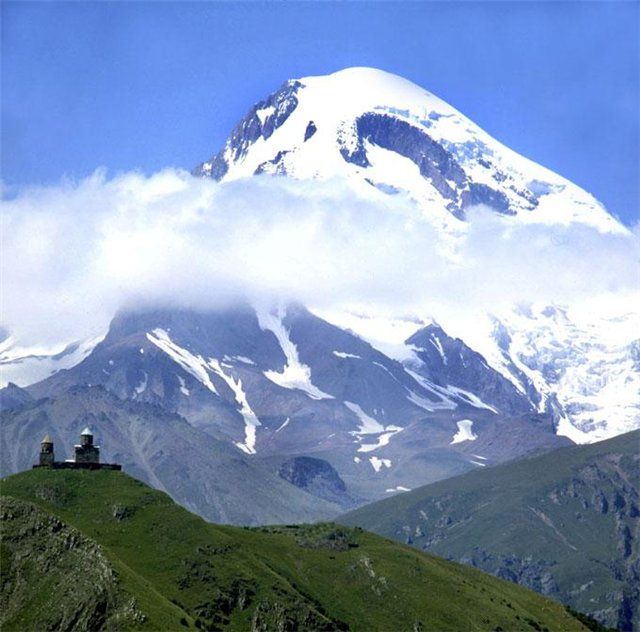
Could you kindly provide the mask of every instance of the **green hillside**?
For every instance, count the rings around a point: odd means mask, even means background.
[[[209,524],[174,503],[169,497],[120,472],[40,470],[10,476],[2,481],[2,527],[0,624],[3,630],[145,630],[228,629],[260,631],[281,630],[489,631],[544,630],[568,632],[587,629],[560,605],[528,590],[466,567],[425,554],[358,529],[328,524],[247,529]]]
[[[540,456],[482,470],[422,487],[358,509],[340,518],[341,524],[361,526],[382,535],[408,543],[417,548],[473,565],[486,571],[533,588],[622,630],[639,630],[640,576],[639,547],[640,521],[639,478],[640,430],[599,443],[562,449]]]

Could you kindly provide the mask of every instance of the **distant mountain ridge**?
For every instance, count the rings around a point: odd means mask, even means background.
[[[539,450],[549,450],[569,443],[555,434],[553,410],[543,412],[468,348],[438,330],[445,358],[451,358],[446,371],[418,360],[409,366],[394,360],[349,331],[330,324],[298,304],[259,311],[246,304],[214,312],[166,310],[119,313],[105,338],[81,363],[24,389],[14,386],[1,391],[3,468],[5,474],[30,467],[38,445],[24,439],[50,433],[61,449],[71,444],[80,430],[90,424],[107,450],[103,458],[122,463],[125,470],[168,492],[180,502],[214,521],[249,524],[326,518],[389,493]],[[460,423],[472,426],[473,440],[454,442]],[[459,353],[468,360],[457,364]]]

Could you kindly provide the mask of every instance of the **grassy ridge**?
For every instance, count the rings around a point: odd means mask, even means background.
[[[131,603],[144,617],[130,618],[125,629],[174,630],[186,629],[285,630],[502,630],[582,630],[586,629],[561,606],[523,588],[362,531],[330,524],[250,529],[211,525],[173,503],[169,497],[119,472],[97,472],[36,470],[5,478],[0,486],[3,495],[53,516],[98,545],[117,576],[118,603]],[[10,603],[16,582],[7,582],[15,566],[16,541],[3,539],[2,598]],[[24,617],[14,611],[10,618],[3,614],[2,630],[25,630]],[[13,519],[4,515],[8,525]]]

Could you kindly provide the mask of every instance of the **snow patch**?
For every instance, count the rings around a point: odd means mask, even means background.
[[[270,106],[256,111],[256,114],[259,119],[263,127],[267,119],[275,113],[275,106]]]
[[[247,357],[238,355],[232,356],[225,355],[223,358],[224,361],[229,362],[238,362],[246,364],[255,366],[256,364],[254,361]]]
[[[282,388],[301,390],[307,394],[310,398],[318,400],[323,399],[333,399],[333,396],[318,389],[311,381],[311,371],[309,367],[300,362],[296,346],[289,337],[289,332],[283,324],[285,309],[280,306],[276,314],[266,310],[256,310],[261,329],[271,331],[276,337],[286,357],[286,363],[282,372],[270,370],[264,372],[264,376]]]
[[[147,372],[143,371],[143,377],[139,385],[135,387],[135,391],[136,395],[140,395],[141,394],[146,390],[148,382],[148,376]]]
[[[450,385],[446,385],[447,392],[468,404],[470,404],[476,408],[482,408],[498,414],[498,411],[493,407],[486,403],[474,394],[461,388]]]
[[[344,405],[356,415],[360,421],[361,424],[356,434],[378,434],[385,431],[385,427],[376,420],[365,413],[360,406],[352,402],[344,401]]]
[[[433,334],[430,340],[431,344],[435,347],[442,359],[444,364],[447,365],[447,359],[444,352],[441,342],[437,335]]]
[[[404,428],[396,426],[390,425],[385,428],[385,432],[381,433],[377,438],[377,442],[374,444],[362,444],[358,450],[358,452],[371,452],[389,444],[390,439],[396,434],[402,431]]]
[[[180,390],[183,395],[187,396],[191,395],[189,390],[186,386],[186,383],[183,377],[179,375],[177,375]]]
[[[464,419],[457,422],[458,432],[454,435],[452,440],[449,444],[453,444],[460,443],[466,441],[474,441],[477,439],[477,435],[474,434],[472,430],[473,421]]]
[[[247,400],[246,395],[243,389],[241,379],[236,379],[224,372],[218,360],[210,358],[208,364],[214,372],[224,380],[234,393],[235,399],[240,408],[240,412],[245,422],[245,442],[236,442],[236,446],[248,454],[256,454],[256,433],[257,427],[261,425],[260,421],[251,408]]]
[[[203,357],[199,355],[195,355],[173,342],[166,331],[157,327],[151,332],[146,334],[147,339],[163,351],[180,366],[205,386],[208,390],[217,395],[217,391],[210,378],[208,371],[207,363]]]
[[[380,471],[383,466],[387,468],[391,467],[392,463],[390,459],[383,459],[373,456],[369,458],[369,461],[376,473]]]
[[[348,358],[361,359],[361,356],[354,354],[349,353],[340,351],[335,351],[335,349],[332,353],[336,356],[340,358],[344,359]]]
[[[408,398],[410,402],[419,407],[429,412],[432,412],[441,407],[437,405],[437,402],[432,402],[432,401],[418,395],[413,391],[409,391],[409,395]]]
[[[457,408],[457,404],[450,398],[450,391],[431,382],[418,373],[405,366],[405,370],[423,389],[439,398],[439,401],[434,401],[428,400],[410,391],[409,399],[415,404],[429,411],[445,409],[451,410]]]

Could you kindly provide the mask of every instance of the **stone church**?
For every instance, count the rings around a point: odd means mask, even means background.
[[[54,445],[49,435],[45,436],[40,445],[39,463],[33,466],[34,469],[45,467],[55,469],[86,469],[95,470],[100,469],[117,470],[121,470],[121,464],[116,464],[100,463],[100,447],[94,444],[94,439],[92,431],[87,427],[82,432],[80,436],[80,444],[76,444],[74,447],[75,454],[73,459],[62,461],[55,461]]]

